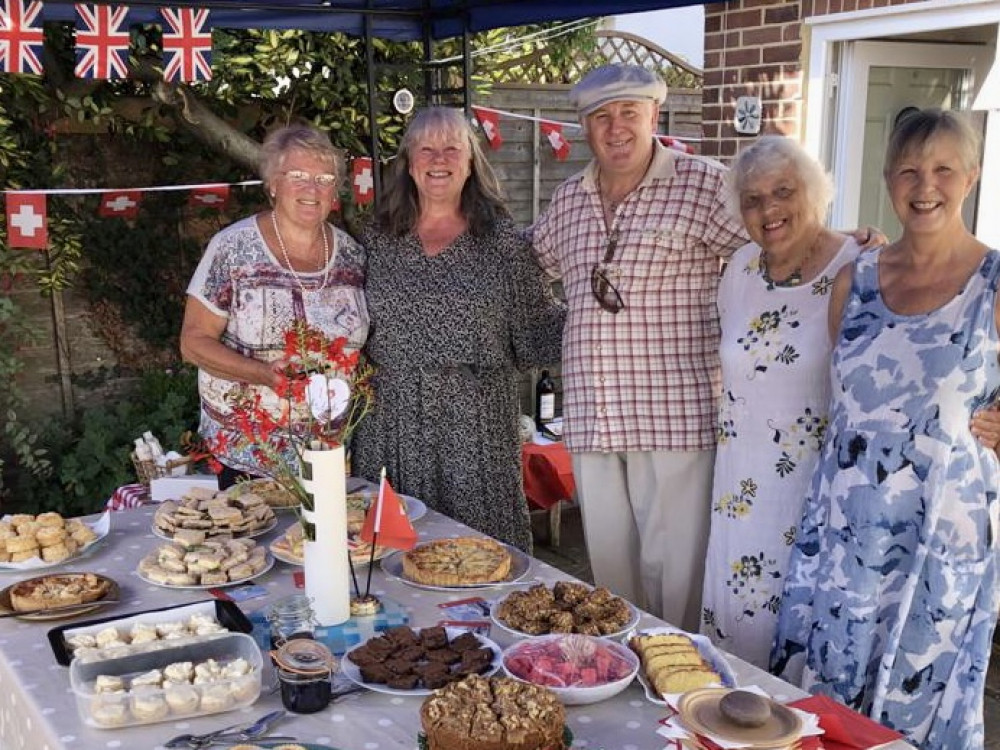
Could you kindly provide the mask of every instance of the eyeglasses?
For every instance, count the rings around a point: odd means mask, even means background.
[[[337,182],[337,176],[330,173],[325,173],[313,175],[308,172],[301,170],[289,170],[281,173],[295,188],[307,187],[310,183],[314,183],[317,187],[325,189],[331,188],[335,186]]]
[[[625,303],[619,291],[608,277],[606,267],[614,257],[620,235],[619,230],[615,229],[610,233],[603,260],[593,266],[591,274],[591,291],[600,307],[609,313],[616,314],[625,308]]]

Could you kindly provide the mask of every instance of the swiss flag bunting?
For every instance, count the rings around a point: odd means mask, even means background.
[[[352,164],[352,186],[356,205],[364,205],[370,203],[374,200],[374,183],[372,161],[371,157],[356,157]]]
[[[495,112],[490,111],[477,107],[472,107],[473,111],[492,150],[496,150],[500,148],[503,142],[499,127],[499,114]]]
[[[135,218],[138,214],[139,205],[142,198],[141,190],[126,190],[124,191],[113,191],[102,194],[98,214],[103,217]]]
[[[668,135],[659,135],[657,137],[664,146],[689,154],[695,154],[694,149],[689,145]]]
[[[208,208],[223,210],[228,204],[230,193],[230,185],[222,184],[220,185],[212,185],[199,187],[192,190],[188,202],[189,206]]]
[[[160,14],[164,21],[163,30],[164,79],[168,81],[179,80],[185,82],[212,80],[211,64],[212,40],[211,30],[208,25],[209,17],[209,9],[184,9],[160,8]]]
[[[128,77],[127,61],[130,39],[128,27],[125,23],[129,6],[119,5],[113,6],[78,3],[75,6],[77,17],[76,43],[77,63],[74,74],[81,78],[112,79]]]
[[[0,72],[9,73],[26,73],[43,74],[41,59],[44,38],[41,23],[35,25],[42,8],[42,3],[35,0],[1,0],[0,5]]]
[[[561,161],[568,159],[570,151],[570,144],[565,139],[563,135],[563,129],[561,124],[541,120],[540,125],[540,129],[547,139],[557,159]]]
[[[376,545],[406,550],[413,548],[417,540],[417,534],[408,517],[405,504],[389,483],[383,471],[378,497],[368,510],[360,534],[362,541]]]
[[[8,243],[10,247],[38,249],[45,249],[48,243],[47,228],[47,202],[45,193],[8,192],[6,196],[6,212]]]

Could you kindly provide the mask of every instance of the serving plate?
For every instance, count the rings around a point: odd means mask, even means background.
[[[770,699],[771,715],[763,725],[756,727],[740,727],[724,717],[719,708],[720,700],[730,692],[730,688],[703,688],[683,694],[678,706],[679,716],[684,726],[695,732],[731,742],[739,742],[741,747],[762,750],[772,748],[785,748],[801,737],[802,721],[794,711]]]
[[[52,621],[72,618],[95,610],[112,603],[117,603],[119,596],[119,586],[113,579],[97,574],[93,574],[100,580],[106,583],[108,587],[104,595],[91,602],[86,602],[60,609],[54,612],[38,611],[31,613],[25,613],[13,614],[14,618],[27,621]],[[14,583],[0,591],[0,605],[7,614],[15,612],[11,602],[11,590],[18,584]],[[85,573],[60,573],[59,576],[83,576]],[[46,577],[41,576],[31,579],[25,579],[30,581]]]
[[[0,573],[6,573],[41,570],[67,565],[88,555],[96,549],[101,541],[106,538],[110,530],[110,513],[106,512],[93,522],[81,521],[93,530],[97,537],[74,555],[59,561],[47,562],[38,557],[18,563],[4,562],[0,564]],[[7,520],[11,516],[5,515],[1,520]]]
[[[222,493],[234,499],[248,493],[253,493],[261,496],[270,508],[275,511],[295,510],[300,507],[300,503],[293,493],[283,487],[280,483],[273,479],[267,477],[240,481]]]
[[[531,567],[531,559],[522,551],[510,545],[503,544],[511,556],[511,563],[510,572],[504,580],[494,582],[463,584],[447,586],[426,584],[410,580],[405,577],[403,570],[403,559],[404,551],[397,551],[387,556],[381,560],[381,566],[386,574],[397,579],[410,586],[427,590],[446,591],[482,589],[500,586],[507,586],[519,584],[525,578]]]
[[[264,535],[274,529],[277,525],[277,518],[272,518],[266,525],[262,527],[249,532],[232,535],[233,538],[253,538]],[[153,535],[166,541],[174,541],[174,537],[166,533],[153,524],[151,528]],[[206,536],[207,541],[218,537],[223,534],[210,534]]]
[[[348,511],[357,511],[366,512],[378,494],[377,488],[370,488],[348,493],[347,498],[347,505]],[[406,495],[400,495],[405,505],[407,516],[412,523],[421,518],[427,513],[427,505],[419,499]]]
[[[698,634],[692,634],[671,626],[661,626],[633,631],[629,631],[624,638],[626,645],[633,636],[640,635],[675,634],[682,634],[690,638],[702,657],[722,678],[721,688],[735,688],[737,683],[735,675],[731,667],[721,653],[714,645],[708,637]],[[644,690],[647,700],[658,705],[677,705],[679,694],[673,694],[670,701],[664,700],[648,680],[643,670],[640,666],[637,677]]]
[[[499,617],[499,609],[509,596],[517,592],[512,592],[493,601],[490,606],[490,618],[493,625],[509,636],[520,639],[541,637],[550,633],[531,634],[515,628],[509,625]],[[630,613],[630,618],[621,628],[613,632],[601,635],[601,637],[618,640],[635,628],[641,618],[641,614],[637,608],[628,601],[623,599]],[[590,589],[595,588],[588,585]],[[524,591],[529,591],[528,587]]]
[[[264,568],[258,572],[249,576],[220,583],[204,584],[189,584],[181,585],[161,583],[152,580],[137,570],[137,574],[144,582],[163,588],[181,590],[207,590],[230,587],[251,581],[267,573],[274,566],[274,559],[272,555],[267,554]]]
[[[434,691],[427,688],[420,687],[407,690],[395,688],[379,683],[368,683],[362,679],[360,669],[348,656],[351,652],[365,645],[366,641],[350,649],[345,653],[340,663],[340,668],[343,675],[356,684],[372,691],[391,695],[415,697],[431,695]],[[482,647],[489,647],[493,653],[493,657],[490,668],[483,676],[492,675],[500,669],[502,656],[502,650],[495,642],[477,633],[476,636]],[[446,632],[450,641],[468,631],[459,628],[446,627]]]
[[[271,543],[268,549],[277,560],[291,565],[302,566],[304,562],[302,557],[294,554],[291,547],[287,542],[284,535]],[[371,545],[348,539],[348,543],[350,558],[353,565],[359,567],[367,566],[371,558]],[[392,548],[377,546],[374,560],[380,560],[392,552]]]

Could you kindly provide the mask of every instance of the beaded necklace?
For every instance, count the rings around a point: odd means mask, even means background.
[[[303,294],[305,294],[306,290],[301,280],[300,274],[293,267],[278,227],[275,213],[272,209],[271,219],[276,238],[284,260],[289,270],[293,275]],[[324,289],[327,285],[329,272],[330,256],[329,244],[325,227],[321,227],[323,242],[324,274],[322,283],[317,291]]]

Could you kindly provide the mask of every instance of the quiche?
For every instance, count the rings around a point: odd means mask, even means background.
[[[10,588],[11,605],[15,611],[24,612],[49,609],[93,602],[102,598],[108,593],[111,584],[109,580],[92,573],[47,575],[22,581]]]
[[[448,539],[440,539],[419,545],[405,553],[402,558],[403,576],[409,580],[427,585],[450,586],[491,583],[504,580],[510,573],[512,561],[510,552],[505,546],[489,538],[475,537],[459,537]]]

